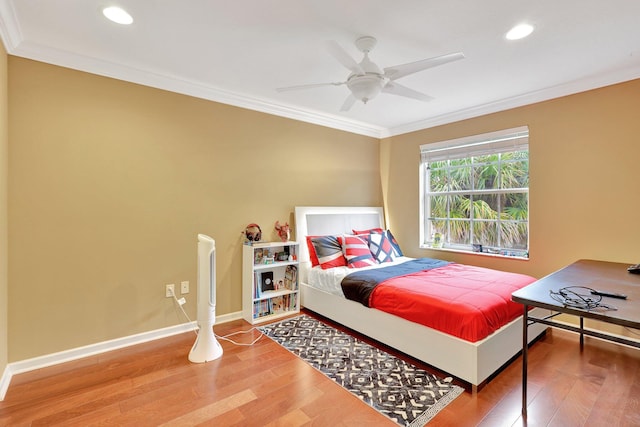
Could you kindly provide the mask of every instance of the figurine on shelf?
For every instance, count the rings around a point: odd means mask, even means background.
[[[261,230],[258,224],[253,223],[248,225],[243,233],[245,236],[246,241],[244,242],[251,244],[252,242],[256,242],[260,241],[262,236],[261,234]]]
[[[290,227],[288,223],[280,224],[280,222],[276,221],[275,225],[275,229],[277,232],[280,238],[283,242],[289,241],[290,237]]]

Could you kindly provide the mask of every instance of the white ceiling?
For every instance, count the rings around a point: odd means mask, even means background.
[[[247,108],[376,137],[395,135],[624,81],[640,78],[640,1],[634,0],[445,0],[180,0],[0,0],[0,34],[10,54]],[[467,58],[402,78],[397,82],[436,98],[428,103],[383,93],[365,105],[359,102],[347,113],[339,109],[349,93],[346,86],[332,86],[278,93],[274,89],[285,86],[344,81],[350,73],[326,50],[326,41],[334,40],[359,61],[362,55],[352,43],[363,34],[376,37],[379,42],[369,57],[382,68],[459,51]],[[115,4],[124,8],[135,18],[131,26],[122,26],[104,19],[101,8]],[[535,26],[534,34],[523,40],[509,41],[503,36],[512,25],[525,21]]]

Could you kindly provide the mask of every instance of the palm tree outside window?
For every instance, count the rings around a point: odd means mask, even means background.
[[[486,134],[421,145],[421,247],[528,258],[529,248],[529,178],[528,127],[520,127]]]

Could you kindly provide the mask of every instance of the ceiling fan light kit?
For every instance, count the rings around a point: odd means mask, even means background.
[[[355,45],[364,55],[362,60],[358,63],[335,41],[327,42],[327,48],[331,56],[352,72],[345,81],[341,82],[320,83],[285,87],[276,89],[278,92],[327,86],[337,86],[346,85],[351,93],[344,102],[341,111],[348,111],[357,100],[365,104],[374,98],[381,92],[389,93],[422,101],[430,101],[432,97],[399,84],[395,80],[408,75],[464,58],[464,54],[460,52],[429,58],[414,62],[385,68],[381,70],[369,57],[369,52],[377,45],[377,40],[371,36],[362,36],[355,41]]]
[[[348,78],[346,85],[357,100],[359,100],[366,104],[370,100],[376,97],[381,92],[384,82],[383,78],[380,75],[367,74],[359,76],[355,75]]]

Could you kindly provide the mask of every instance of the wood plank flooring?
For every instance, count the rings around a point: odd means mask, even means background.
[[[95,425],[136,426],[390,426],[396,425],[265,336],[252,346],[239,346],[223,340],[223,358],[204,364],[191,364],[186,357],[196,337],[192,332],[180,335],[14,376],[4,401],[0,402],[0,426],[91,426]],[[577,335],[555,329],[531,347],[529,354],[528,420],[521,419],[521,357],[517,358],[478,393],[465,392],[436,416],[428,426],[640,426],[640,350],[586,338],[584,351],[580,350]],[[234,321],[214,326],[218,336],[252,328],[245,321]],[[233,337],[236,341],[248,343],[260,334],[256,331]]]

